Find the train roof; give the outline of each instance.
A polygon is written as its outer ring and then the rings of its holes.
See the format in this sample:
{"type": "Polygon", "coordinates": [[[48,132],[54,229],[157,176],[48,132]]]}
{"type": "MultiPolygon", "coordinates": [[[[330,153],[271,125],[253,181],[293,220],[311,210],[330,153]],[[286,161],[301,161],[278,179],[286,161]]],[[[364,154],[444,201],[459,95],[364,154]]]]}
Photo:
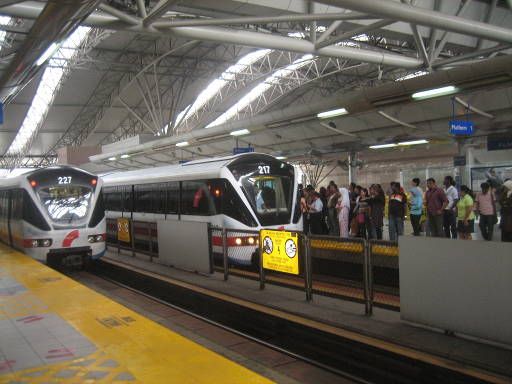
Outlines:
{"type": "Polygon", "coordinates": [[[182,164],[178,164],[128,171],[105,174],[101,176],[105,186],[114,185],[122,185],[134,183],[147,183],[162,182],[167,180],[178,179],[186,180],[202,178],[212,178],[219,177],[222,168],[235,161],[256,159],[271,159],[276,160],[276,158],[268,154],[254,153],[249,153],[216,158],[203,159],[191,161],[182,164]]]}
{"type": "Polygon", "coordinates": [[[69,169],[91,175],[92,176],[96,176],[91,173],[80,168],[68,165],[57,165],[43,168],[27,169],[26,171],[11,177],[9,176],[4,178],[0,178],[0,188],[18,186],[20,182],[30,176],[34,175],[38,175],[50,170],[51,171],[58,169],[69,169]]]}

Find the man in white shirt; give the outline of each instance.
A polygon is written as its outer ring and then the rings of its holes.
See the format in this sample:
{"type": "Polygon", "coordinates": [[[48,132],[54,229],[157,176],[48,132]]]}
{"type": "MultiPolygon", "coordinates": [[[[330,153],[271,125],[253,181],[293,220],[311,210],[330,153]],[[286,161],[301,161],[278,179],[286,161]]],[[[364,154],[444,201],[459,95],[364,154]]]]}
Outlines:
{"type": "Polygon", "coordinates": [[[311,234],[323,234],[322,223],[322,217],[323,205],[322,201],[318,192],[314,191],[311,203],[309,204],[309,208],[311,224],[311,234]]]}
{"type": "Polygon", "coordinates": [[[452,176],[446,176],[443,183],[445,188],[445,193],[448,200],[448,204],[444,210],[443,225],[445,236],[448,238],[456,239],[457,237],[456,217],[455,210],[457,202],[459,198],[457,189],[455,187],[456,184],[452,176]]]}

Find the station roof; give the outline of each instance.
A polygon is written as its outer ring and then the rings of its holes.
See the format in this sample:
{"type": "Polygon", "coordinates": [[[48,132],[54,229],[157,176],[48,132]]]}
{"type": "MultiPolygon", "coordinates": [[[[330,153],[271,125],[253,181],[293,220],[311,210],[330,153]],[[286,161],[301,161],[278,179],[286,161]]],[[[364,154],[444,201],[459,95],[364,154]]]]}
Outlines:
{"type": "Polygon", "coordinates": [[[94,170],[130,169],[174,163],[183,160],[231,154],[234,146],[247,147],[297,161],[314,158],[336,158],[350,151],[369,151],[368,146],[426,140],[431,147],[451,145],[456,142],[447,130],[449,119],[472,120],[476,129],[473,137],[510,132],[512,89],[511,77],[512,13],[507,1],[368,0],[290,1],[223,0],[219,1],[121,0],[71,2],[56,8],[57,1],[0,1],[0,96],[4,102],[4,122],[0,127],[1,168],[13,168],[23,165],[47,165],[53,163],[58,149],[68,145],[105,147],[103,152],[92,157],[94,170]],[[420,99],[412,97],[416,92],[452,86],[442,96],[420,99]],[[131,137],[139,137],[136,145],[107,146],[131,137]],[[318,113],[337,110],[338,115],[324,117],[318,113]],[[60,17],[52,29],[44,27],[60,17]]]}

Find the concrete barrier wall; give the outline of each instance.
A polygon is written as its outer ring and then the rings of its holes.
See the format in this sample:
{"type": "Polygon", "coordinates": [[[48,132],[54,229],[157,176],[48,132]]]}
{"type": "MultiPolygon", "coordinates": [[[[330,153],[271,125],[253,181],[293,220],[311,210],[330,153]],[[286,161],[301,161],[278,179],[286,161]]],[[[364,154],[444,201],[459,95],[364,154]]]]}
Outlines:
{"type": "Polygon", "coordinates": [[[162,264],[167,265],[186,270],[208,274],[212,273],[212,266],[209,251],[208,224],[201,222],[170,220],[157,220],[158,235],[159,257],[155,261],[162,264]]]}
{"type": "Polygon", "coordinates": [[[480,241],[466,241],[436,238],[413,237],[405,236],[399,239],[400,255],[399,259],[400,283],[400,296],[401,318],[408,321],[474,336],[489,340],[512,345],[512,244],[480,241]]]}

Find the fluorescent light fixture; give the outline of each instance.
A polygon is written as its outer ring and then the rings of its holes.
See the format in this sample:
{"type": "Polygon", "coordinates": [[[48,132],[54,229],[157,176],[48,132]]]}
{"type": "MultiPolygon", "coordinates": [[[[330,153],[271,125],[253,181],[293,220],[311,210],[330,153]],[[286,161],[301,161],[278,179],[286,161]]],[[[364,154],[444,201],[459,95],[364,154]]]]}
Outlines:
{"type": "Polygon", "coordinates": [[[108,160],[110,161],[114,161],[118,159],[114,156],[113,157],[109,157],[108,160]]]}
{"type": "Polygon", "coordinates": [[[348,114],[348,111],[344,108],[338,108],[340,109],[336,109],[319,113],[318,112],[317,117],[322,119],[334,117],[343,115],[348,114]]]}
{"type": "Polygon", "coordinates": [[[277,156],[276,159],[279,160],[284,160],[288,158],[284,156],[283,156],[277,156]]]}
{"type": "Polygon", "coordinates": [[[184,142],[179,142],[175,144],[177,148],[178,147],[184,147],[189,145],[189,142],[187,141],[182,141],[184,142]]]}
{"type": "Polygon", "coordinates": [[[230,134],[230,135],[235,136],[240,136],[249,134],[251,132],[247,129],[242,129],[240,130],[232,131],[230,134]]]}
{"type": "Polygon", "coordinates": [[[400,146],[415,145],[424,144],[428,144],[429,142],[428,140],[422,139],[420,140],[416,140],[400,142],[397,144],[400,146]]]}
{"type": "Polygon", "coordinates": [[[375,145],[368,147],[371,149],[380,149],[396,147],[398,145],[394,143],[392,143],[388,144],[375,145]]]}
{"type": "Polygon", "coordinates": [[[130,155],[128,154],[124,154],[120,156],[121,159],[125,159],[130,157],[130,155]]]}
{"type": "Polygon", "coordinates": [[[415,99],[419,100],[446,95],[456,92],[457,88],[454,86],[444,86],[446,87],[437,88],[423,91],[417,92],[412,95],[412,98],[415,99]]]}
{"type": "Polygon", "coordinates": [[[36,66],[40,66],[46,62],[49,58],[53,56],[56,51],[59,47],[60,46],[56,43],[52,43],[46,50],[39,58],[36,62],[36,66]]]}

